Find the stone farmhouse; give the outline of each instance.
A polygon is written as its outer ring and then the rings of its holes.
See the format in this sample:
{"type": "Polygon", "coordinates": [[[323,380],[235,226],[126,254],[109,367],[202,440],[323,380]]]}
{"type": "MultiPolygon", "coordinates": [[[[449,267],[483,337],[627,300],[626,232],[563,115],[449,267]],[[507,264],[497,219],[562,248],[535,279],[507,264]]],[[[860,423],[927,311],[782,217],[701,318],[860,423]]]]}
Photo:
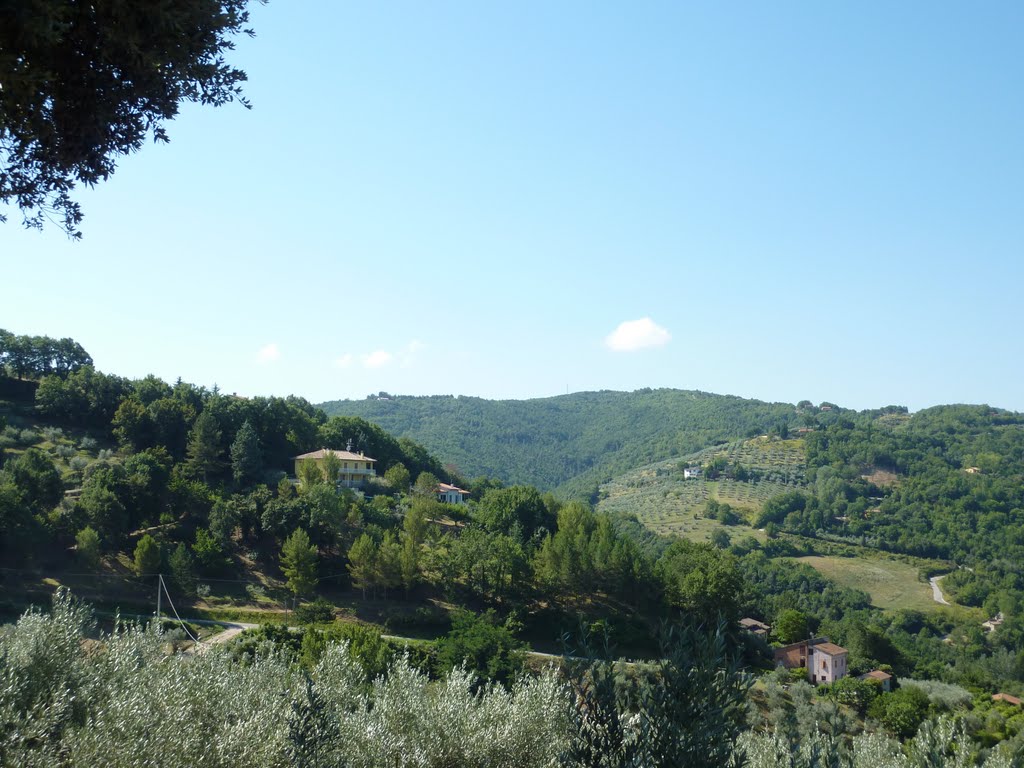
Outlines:
{"type": "Polygon", "coordinates": [[[809,681],[816,684],[832,683],[846,676],[848,650],[830,642],[828,638],[813,638],[775,649],[774,656],[777,665],[790,669],[806,668],[809,681]]]}

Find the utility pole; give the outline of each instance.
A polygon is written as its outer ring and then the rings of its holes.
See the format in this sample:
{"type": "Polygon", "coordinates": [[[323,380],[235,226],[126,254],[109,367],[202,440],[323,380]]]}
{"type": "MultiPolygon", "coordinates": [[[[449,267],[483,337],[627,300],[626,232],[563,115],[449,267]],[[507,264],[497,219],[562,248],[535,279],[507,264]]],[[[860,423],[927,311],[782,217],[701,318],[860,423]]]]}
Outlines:
{"type": "Polygon", "coordinates": [[[158,625],[160,621],[161,611],[161,602],[163,585],[163,581],[162,574],[158,574],[158,589],[157,602],[156,617],[158,625]]]}

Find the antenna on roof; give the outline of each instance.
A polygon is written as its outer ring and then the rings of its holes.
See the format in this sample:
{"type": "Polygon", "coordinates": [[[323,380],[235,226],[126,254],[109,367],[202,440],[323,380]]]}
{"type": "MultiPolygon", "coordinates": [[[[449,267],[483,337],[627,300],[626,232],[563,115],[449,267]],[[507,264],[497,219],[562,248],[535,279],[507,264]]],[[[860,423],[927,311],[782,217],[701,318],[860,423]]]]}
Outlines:
{"type": "Polygon", "coordinates": [[[352,440],[350,437],[347,441],[347,446],[346,450],[349,452],[353,451],[352,450],[352,440]]]}

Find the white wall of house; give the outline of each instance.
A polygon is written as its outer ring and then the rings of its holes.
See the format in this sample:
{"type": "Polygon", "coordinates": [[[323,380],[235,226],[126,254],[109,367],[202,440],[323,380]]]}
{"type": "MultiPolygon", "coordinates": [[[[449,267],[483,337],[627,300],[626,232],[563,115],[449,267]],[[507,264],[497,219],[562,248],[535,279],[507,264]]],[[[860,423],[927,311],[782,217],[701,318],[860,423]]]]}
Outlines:
{"type": "Polygon", "coordinates": [[[816,650],[812,649],[811,657],[812,661],[808,672],[811,676],[811,681],[820,684],[833,682],[846,676],[847,672],[846,666],[847,660],[846,655],[833,656],[816,650]]]}

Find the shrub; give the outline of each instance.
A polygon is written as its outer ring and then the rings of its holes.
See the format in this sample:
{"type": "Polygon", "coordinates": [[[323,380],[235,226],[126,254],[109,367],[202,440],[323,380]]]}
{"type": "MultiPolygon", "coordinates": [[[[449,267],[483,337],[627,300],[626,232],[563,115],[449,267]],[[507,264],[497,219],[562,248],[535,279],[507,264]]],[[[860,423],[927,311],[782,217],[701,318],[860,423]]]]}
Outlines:
{"type": "Polygon", "coordinates": [[[320,624],[332,622],[334,619],[334,606],[329,602],[321,597],[315,600],[298,606],[294,612],[295,619],[301,624],[320,624]]]}
{"type": "Polygon", "coordinates": [[[135,550],[134,557],[134,564],[136,573],[140,575],[155,574],[159,572],[161,564],[161,555],[160,546],[151,535],[145,534],[139,542],[135,550]]]}
{"type": "Polygon", "coordinates": [[[53,443],[55,443],[63,437],[63,430],[58,427],[45,427],[41,430],[45,439],[53,443]]]}
{"type": "Polygon", "coordinates": [[[94,569],[99,566],[101,549],[99,536],[93,528],[87,526],[76,534],[76,549],[78,556],[82,562],[87,568],[94,569]]]}

